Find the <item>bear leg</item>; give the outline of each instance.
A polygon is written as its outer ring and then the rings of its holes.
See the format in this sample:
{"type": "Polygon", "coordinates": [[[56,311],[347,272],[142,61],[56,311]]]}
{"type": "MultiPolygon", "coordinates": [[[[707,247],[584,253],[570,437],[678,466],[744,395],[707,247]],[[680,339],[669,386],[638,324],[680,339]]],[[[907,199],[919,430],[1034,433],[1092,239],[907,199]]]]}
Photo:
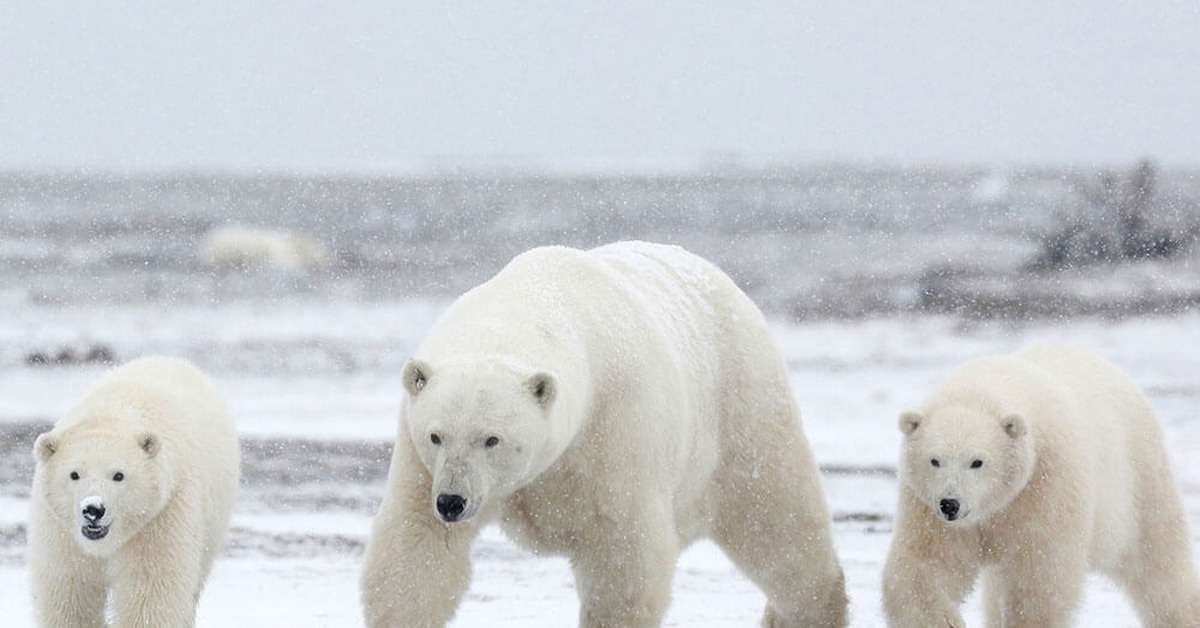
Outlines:
{"type": "Polygon", "coordinates": [[[366,559],[360,583],[365,624],[370,628],[400,626],[415,628],[437,628],[449,622],[468,588],[471,574],[470,549],[481,525],[476,521],[446,524],[436,518],[431,501],[430,477],[406,439],[402,438],[396,446],[384,500],[375,519],[366,552],[366,559]]]}
{"type": "Polygon", "coordinates": [[[165,546],[156,551],[150,548],[141,548],[131,556],[118,558],[114,564],[113,588],[114,626],[118,628],[141,628],[147,626],[166,628],[191,628],[195,623],[199,566],[195,564],[197,551],[193,548],[177,546],[167,550],[165,546]]]}
{"type": "Polygon", "coordinates": [[[31,568],[33,580],[32,589],[37,625],[47,628],[61,627],[100,628],[105,627],[105,613],[106,591],[101,579],[102,571],[98,570],[90,574],[84,573],[77,569],[62,569],[59,563],[58,568],[51,570],[31,568]]]}
{"type": "Polygon", "coordinates": [[[925,508],[903,487],[893,533],[893,539],[884,569],[882,582],[883,608],[888,625],[894,628],[964,628],[966,624],[958,609],[974,585],[980,570],[977,560],[972,560],[976,549],[960,537],[943,538],[931,527],[925,508]]]}
{"type": "Polygon", "coordinates": [[[1140,544],[1135,556],[1127,557],[1113,575],[1117,583],[1124,589],[1136,608],[1143,625],[1149,628],[1193,628],[1200,625],[1200,586],[1192,560],[1191,550],[1186,534],[1180,533],[1179,529],[1186,530],[1185,522],[1182,528],[1156,530],[1154,534],[1143,536],[1154,541],[1140,544]]]}
{"type": "Polygon", "coordinates": [[[793,628],[806,627],[841,628],[847,625],[847,600],[843,573],[824,535],[813,532],[812,525],[823,526],[824,522],[803,522],[800,517],[783,516],[784,525],[734,521],[717,527],[713,538],[732,561],[768,598],[762,622],[763,628],[793,628]]]}
{"type": "Polygon", "coordinates": [[[1164,573],[1156,577],[1147,578],[1125,587],[1133,601],[1144,626],[1151,628],[1194,628],[1200,625],[1200,590],[1196,589],[1194,577],[1189,579],[1180,579],[1164,573]]]}
{"type": "Polygon", "coordinates": [[[660,626],[670,600],[671,582],[679,551],[672,520],[667,512],[660,512],[629,521],[608,521],[592,534],[586,545],[590,551],[576,552],[570,557],[580,602],[580,628],[650,628],[660,626]]]}
{"type": "Polygon", "coordinates": [[[894,569],[885,569],[883,591],[883,608],[888,625],[894,628],[965,628],[966,624],[958,609],[969,587],[928,569],[894,569]]]}
{"type": "Polygon", "coordinates": [[[982,598],[984,609],[985,625],[989,628],[1004,628],[1004,589],[1002,584],[999,580],[999,574],[997,568],[990,566],[982,570],[982,598]]]}
{"type": "Polygon", "coordinates": [[[1069,628],[1083,594],[1088,568],[1086,555],[1081,551],[1059,551],[1047,550],[1043,547],[1036,558],[1022,552],[999,566],[999,573],[991,580],[992,595],[998,596],[1003,616],[1003,625],[1007,628],[1069,628]]]}
{"type": "Polygon", "coordinates": [[[755,462],[752,469],[728,468],[721,470],[716,482],[718,499],[712,537],[731,560],[768,598],[761,625],[771,628],[810,627],[840,628],[847,625],[847,600],[843,574],[834,551],[829,520],[817,470],[803,462],[811,459],[796,452],[807,448],[801,437],[793,434],[794,442],[777,449],[774,458],[755,462]]]}
{"type": "Polygon", "coordinates": [[[103,564],[97,559],[81,554],[69,537],[59,528],[59,524],[35,506],[29,527],[28,560],[32,596],[37,625],[48,628],[63,626],[86,628],[102,628],[105,624],[106,589],[103,583],[103,564]]]}

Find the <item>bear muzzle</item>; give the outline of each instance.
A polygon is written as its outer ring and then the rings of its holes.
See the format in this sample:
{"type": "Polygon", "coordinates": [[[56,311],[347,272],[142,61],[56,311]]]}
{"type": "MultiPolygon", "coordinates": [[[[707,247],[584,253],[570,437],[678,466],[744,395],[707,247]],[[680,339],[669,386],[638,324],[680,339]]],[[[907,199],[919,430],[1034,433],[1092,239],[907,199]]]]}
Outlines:
{"type": "Polygon", "coordinates": [[[84,523],[81,527],[81,533],[87,540],[101,540],[108,534],[111,522],[103,522],[107,512],[102,499],[97,496],[88,496],[79,503],[80,513],[84,523]]]}
{"type": "Polygon", "coordinates": [[[467,513],[467,507],[468,503],[467,499],[460,495],[443,493],[438,495],[435,501],[436,509],[440,517],[447,523],[452,523],[469,518],[472,513],[467,513]]]}
{"type": "Polygon", "coordinates": [[[956,498],[943,498],[938,503],[938,510],[941,517],[948,522],[959,522],[965,519],[969,513],[969,509],[956,498]]]}

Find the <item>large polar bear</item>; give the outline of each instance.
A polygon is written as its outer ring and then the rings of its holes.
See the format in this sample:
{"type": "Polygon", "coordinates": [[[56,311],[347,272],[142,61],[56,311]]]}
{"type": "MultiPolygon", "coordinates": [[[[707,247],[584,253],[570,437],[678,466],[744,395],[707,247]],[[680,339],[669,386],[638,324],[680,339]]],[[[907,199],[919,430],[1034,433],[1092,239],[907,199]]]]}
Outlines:
{"type": "Polygon", "coordinates": [[[1132,381],[1109,363],[1073,346],[1047,343],[1012,354],[972,361],[950,376],[916,412],[903,414],[899,424],[905,435],[900,469],[901,493],[893,540],[884,575],[884,608],[892,627],[964,627],[958,608],[982,570],[988,626],[1050,628],[1069,625],[1090,568],[1108,575],[1128,593],[1146,627],[1200,626],[1200,586],[1193,565],[1186,518],[1168,462],[1160,431],[1149,405],[1132,381]]]}
{"type": "Polygon", "coordinates": [[[50,431],[39,436],[33,448],[36,459],[28,549],[33,598],[38,624],[45,627],[96,627],[105,625],[106,597],[111,597],[111,615],[117,627],[179,628],[193,626],[197,603],[214,558],[222,547],[239,480],[239,447],[228,411],[213,383],[186,361],[150,356],[108,372],[50,431]]]}
{"type": "Polygon", "coordinates": [[[682,547],[701,537],[711,537],[767,596],[764,626],[843,626],[847,602],[817,468],[800,424],[784,363],[757,308],[718,268],[679,248],[631,241],[585,251],[559,247],[538,248],[517,257],[493,279],[465,294],[448,309],[402,373],[406,393],[384,501],[374,524],[362,580],[365,617],[370,627],[442,626],[451,619],[470,580],[469,548],[482,524],[497,519],[511,537],[537,552],[565,554],[571,562],[581,603],[580,624],[591,628],[659,626],[668,605],[674,566],[682,547]]]}

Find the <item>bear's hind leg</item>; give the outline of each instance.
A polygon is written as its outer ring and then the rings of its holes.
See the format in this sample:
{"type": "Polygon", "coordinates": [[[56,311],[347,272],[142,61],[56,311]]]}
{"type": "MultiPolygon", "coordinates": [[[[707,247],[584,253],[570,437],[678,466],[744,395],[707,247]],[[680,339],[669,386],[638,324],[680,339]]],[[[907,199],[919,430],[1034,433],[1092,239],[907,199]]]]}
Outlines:
{"type": "Polygon", "coordinates": [[[816,470],[803,465],[797,448],[775,460],[765,460],[752,472],[723,471],[719,479],[718,499],[713,530],[713,539],[746,576],[764,592],[768,601],[762,624],[769,628],[816,627],[841,628],[847,624],[847,601],[843,573],[834,552],[828,514],[816,470]]]}
{"type": "Polygon", "coordinates": [[[1150,536],[1154,541],[1139,544],[1136,555],[1127,557],[1112,576],[1132,600],[1144,627],[1149,628],[1194,628],[1200,625],[1200,587],[1192,560],[1192,556],[1186,535],[1163,529],[1150,536]]]}
{"type": "Polygon", "coordinates": [[[847,625],[847,598],[845,593],[843,572],[835,559],[821,556],[822,552],[813,552],[809,545],[814,539],[795,539],[793,533],[777,529],[789,525],[761,526],[746,522],[741,528],[735,523],[726,527],[719,527],[713,538],[732,561],[768,597],[762,623],[765,628],[799,628],[804,627],[841,628],[847,625]]]}

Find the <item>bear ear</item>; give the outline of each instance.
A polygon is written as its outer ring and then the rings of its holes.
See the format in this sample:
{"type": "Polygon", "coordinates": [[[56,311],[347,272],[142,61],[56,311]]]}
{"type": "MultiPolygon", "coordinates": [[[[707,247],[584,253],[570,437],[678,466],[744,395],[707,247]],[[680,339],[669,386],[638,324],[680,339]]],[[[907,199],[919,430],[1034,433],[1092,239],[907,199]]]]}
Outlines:
{"type": "Polygon", "coordinates": [[[34,448],[34,454],[36,459],[42,462],[47,461],[57,450],[59,445],[59,441],[57,437],[48,432],[39,435],[35,441],[34,448]]]}
{"type": "Polygon", "coordinates": [[[417,359],[411,359],[403,366],[403,380],[405,388],[411,396],[415,397],[425,388],[428,383],[431,372],[429,365],[422,361],[417,359]]]}
{"type": "Polygon", "coordinates": [[[145,451],[148,457],[153,458],[157,455],[161,448],[161,441],[157,436],[151,433],[143,433],[138,439],[139,445],[143,451],[145,451]]]}
{"type": "Polygon", "coordinates": [[[1005,416],[1002,420],[1002,426],[1005,432],[1012,438],[1017,438],[1027,433],[1027,427],[1025,421],[1021,416],[1015,414],[1011,414],[1005,416]]]}
{"type": "Polygon", "coordinates": [[[924,419],[923,415],[911,411],[902,413],[899,419],[898,425],[903,434],[908,435],[913,433],[919,426],[924,419]]]}
{"type": "Polygon", "coordinates": [[[538,405],[544,408],[549,406],[554,400],[557,392],[557,385],[555,377],[549,373],[539,372],[530,377],[526,383],[526,388],[534,398],[538,405]]]}

